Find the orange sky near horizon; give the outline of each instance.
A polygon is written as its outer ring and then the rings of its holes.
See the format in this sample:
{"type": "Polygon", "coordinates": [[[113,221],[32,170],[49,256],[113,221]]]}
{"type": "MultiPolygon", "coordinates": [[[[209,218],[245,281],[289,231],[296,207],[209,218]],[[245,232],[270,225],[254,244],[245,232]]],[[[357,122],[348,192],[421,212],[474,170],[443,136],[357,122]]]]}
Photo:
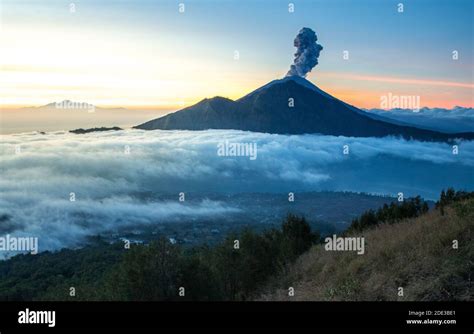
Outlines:
{"type": "Polygon", "coordinates": [[[0,54],[0,108],[19,108],[44,105],[65,100],[88,103],[101,107],[121,107],[131,109],[170,111],[181,109],[205,98],[221,96],[235,100],[268,83],[285,75],[294,59],[294,37],[302,26],[311,26],[317,32],[319,41],[324,48],[319,57],[318,64],[306,78],[325,92],[359,108],[381,108],[381,99],[388,94],[419,97],[421,107],[452,108],[456,106],[474,107],[474,77],[472,31],[472,2],[467,1],[462,5],[447,1],[444,5],[425,7],[422,3],[411,4],[408,12],[401,15],[395,7],[383,1],[368,1],[363,5],[350,4],[346,1],[330,6],[325,2],[309,1],[306,8],[290,15],[285,12],[287,4],[283,1],[269,9],[265,1],[251,1],[247,9],[236,0],[217,6],[211,1],[200,1],[198,6],[189,5],[190,12],[180,13],[176,3],[165,1],[106,1],[84,0],[72,12],[68,3],[48,1],[3,0],[0,4],[0,45],[5,46],[0,54]],[[342,50],[350,51],[350,57],[344,58],[342,50]],[[449,20],[450,24],[440,25],[440,19],[449,20]],[[355,9],[360,16],[352,21],[355,9]]]}
{"type": "MultiPolygon", "coordinates": [[[[470,83],[438,80],[429,80],[413,78],[407,78],[372,76],[329,72],[318,73],[316,71],[309,75],[308,79],[319,87],[337,98],[357,107],[366,109],[381,108],[380,103],[381,97],[390,93],[394,95],[405,96],[420,95],[421,107],[450,109],[456,106],[469,107],[474,107],[474,84],[470,83]],[[369,85],[370,89],[365,88],[369,85]]],[[[216,87],[215,93],[205,96],[194,96],[180,100],[163,100],[158,104],[145,104],[127,103],[125,96],[124,103],[96,103],[88,101],[78,101],[92,103],[98,106],[107,108],[124,107],[129,109],[152,110],[176,110],[194,104],[205,98],[216,96],[224,96],[236,100],[267,83],[263,80],[257,80],[253,82],[248,82],[232,92],[223,91],[216,87]]],[[[62,98],[50,100],[32,101],[25,103],[2,103],[1,107],[10,109],[41,106],[48,103],[61,101],[62,98]]],[[[67,98],[76,102],[75,98],[67,98]]]]}

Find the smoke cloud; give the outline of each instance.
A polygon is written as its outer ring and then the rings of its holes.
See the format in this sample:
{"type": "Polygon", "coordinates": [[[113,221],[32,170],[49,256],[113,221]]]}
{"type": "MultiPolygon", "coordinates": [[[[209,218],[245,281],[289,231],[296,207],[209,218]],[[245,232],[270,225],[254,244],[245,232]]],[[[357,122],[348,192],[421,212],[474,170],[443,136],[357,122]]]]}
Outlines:
{"type": "Polygon", "coordinates": [[[315,32],[311,29],[305,27],[300,30],[294,41],[294,45],[297,49],[297,51],[294,55],[295,57],[294,62],[291,66],[289,72],[288,70],[287,76],[295,76],[305,77],[312,69],[314,67],[318,64],[318,58],[323,47],[317,43],[317,37],[315,32]]]}

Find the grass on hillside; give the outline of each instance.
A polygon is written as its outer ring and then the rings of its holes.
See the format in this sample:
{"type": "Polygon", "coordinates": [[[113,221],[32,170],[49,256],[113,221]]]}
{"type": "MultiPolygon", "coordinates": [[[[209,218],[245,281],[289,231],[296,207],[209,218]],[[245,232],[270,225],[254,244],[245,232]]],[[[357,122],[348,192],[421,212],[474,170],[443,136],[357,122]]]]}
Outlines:
{"type": "Polygon", "coordinates": [[[286,272],[270,282],[259,299],[264,300],[292,300],[317,301],[321,300],[342,301],[433,301],[456,300],[474,300],[474,289],[472,281],[474,277],[474,244],[473,240],[474,218],[474,198],[452,204],[444,209],[444,215],[438,210],[433,210],[417,218],[404,220],[395,224],[381,224],[371,229],[350,233],[351,236],[365,236],[365,254],[357,256],[356,252],[340,251],[326,251],[323,244],[315,245],[298,259],[286,272]],[[289,297],[288,287],[294,287],[294,296],[289,297]],[[453,249],[453,240],[458,240],[458,249],[453,249]],[[403,287],[403,296],[399,296],[399,287],[403,287]]]}

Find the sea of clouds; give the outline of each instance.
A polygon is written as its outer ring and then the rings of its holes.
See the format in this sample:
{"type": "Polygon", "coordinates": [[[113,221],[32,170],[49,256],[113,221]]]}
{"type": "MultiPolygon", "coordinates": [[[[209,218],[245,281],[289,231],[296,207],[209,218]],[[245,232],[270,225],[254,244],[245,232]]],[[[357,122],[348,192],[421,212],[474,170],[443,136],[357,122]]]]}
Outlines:
{"type": "Polygon", "coordinates": [[[212,192],[288,192],[330,190],[364,192],[393,195],[402,192],[407,196],[421,195],[426,198],[437,198],[441,189],[451,186],[474,191],[474,141],[462,141],[458,143],[459,154],[453,154],[451,144],[412,141],[396,138],[354,138],[314,135],[277,135],[228,130],[188,131],[159,131],[126,130],[114,132],[100,132],[78,135],[65,132],[16,134],[1,136],[0,147],[0,235],[39,236],[40,250],[79,246],[87,236],[94,235],[128,226],[158,224],[164,221],[180,221],[188,219],[223,216],[246,209],[226,204],[224,195],[222,201],[210,201],[204,194],[212,192]],[[257,158],[253,160],[246,156],[218,156],[218,146],[226,141],[230,143],[257,143],[257,158]],[[184,192],[192,201],[178,202],[179,192],[184,192]],[[152,194],[168,194],[167,199],[157,199],[152,194]],[[75,201],[71,203],[71,193],[75,193],[75,201]],[[349,149],[349,154],[344,154],[344,148],[349,149]]]}
{"type": "Polygon", "coordinates": [[[382,109],[374,109],[366,110],[367,112],[379,115],[393,120],[402,122],[419,127],[432,130],[450,133],[469,132],[474,132],[474,108],[460,107],[459,106],[451,109],[437,108],[422,108],[416,112],[410,109],[392,109],[388,110],[382,109]]]}

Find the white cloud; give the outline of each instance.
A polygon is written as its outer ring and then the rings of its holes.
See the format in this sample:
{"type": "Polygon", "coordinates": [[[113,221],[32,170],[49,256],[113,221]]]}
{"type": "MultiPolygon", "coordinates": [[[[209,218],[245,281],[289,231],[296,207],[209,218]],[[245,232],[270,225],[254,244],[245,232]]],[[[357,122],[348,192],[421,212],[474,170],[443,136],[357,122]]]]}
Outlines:
{"type": "Polygon", "coordinates": [[[40,250],[76,245],[86,236],[127,226],[158,224],[163,221],[184,220],[194,217],[225,215],[245,208],[231,207],[225,203],[206,200],[204,195],[200,200],[184,204],[177,202],[178,193],[182,191],[198,197],[209,192],[272,192],[338,190],[360,191],[393,194],[403,190],[407,195],[420,195],[435,198],[442,188],[448,186],[463,187],[470,190],[474,189],[474,141],[459,142],[459,155],[453,155],[451,146],[446,143],[431,143],[391,138],[354,138],[313,135],[289,136],[225,130],[195,131],[128,131],[94,133],[79,135],[60,132],[44,134],[34,133],[2,136],[0,143],[1,172],[0,183],[0,216],[8,217],[8,223],[0,221],[0,233],[7,233],[40,237],[40,250]],[[251,160],[247,157],[222,157],[217,155],[217,144],[225,140],[237,143],[257,142],[257,160],[251,160]],[[177,200],[157,199],[157,194],[167,194],[177,200]],[[343,145],[349,145],[350,155],[343,155],[343,145]],[[76,193],[76,202],[69,202],[70,192],[76,193]],[[16,145],[21,145],[22,154],[15,154],[16,145]],[[130,155],[124,153],[127,144],[130,148],[130,155]]]}
{"type": "Polygon", "coordinates": [[[428,129],[450,133],[469,132],[474,132],[474,108],[456,107],[452,109],[434,108],[421,108],[417,113],[410,109],[392,109],[388,110],[380,109],[375,109],[365,110],[370,113],[375,114],[394,120],[403,122],[412,125],[428,129]]]}

